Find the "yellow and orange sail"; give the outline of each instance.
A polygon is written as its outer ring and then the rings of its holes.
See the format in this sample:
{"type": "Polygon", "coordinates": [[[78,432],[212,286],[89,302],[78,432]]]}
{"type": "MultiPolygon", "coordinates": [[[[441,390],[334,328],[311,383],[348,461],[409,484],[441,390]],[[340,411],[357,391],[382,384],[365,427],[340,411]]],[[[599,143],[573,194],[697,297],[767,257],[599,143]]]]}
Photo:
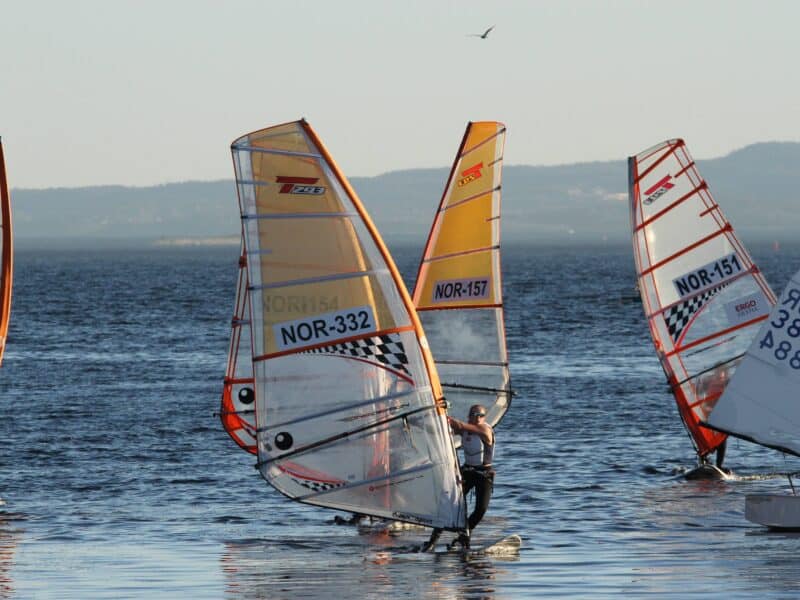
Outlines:
{"type": "Polygon", "coordinates": [[[231,146],[243,229],[243,248],[229,364],[223,394],[223,425],[242,448],[256,451],[259,471],[270,484],[290,498],[318,506],[454,530],[465,529],[466,518],[456,456],[446,419],[437,373],[417,314],[393,260],[358,198],[309,124],[302,120],[263,129],[238,138],[231,146]]]}
{"type": "Polygon", "coordinates": [[[0,362],[1,364],[5,348],[10,318],[12,283],[13,258],[11,209],[2,144],[0,140],[0,362]]]}
{"type": "Polygon", "coordinates": [[[426,333],[442,386],[450,406],[449,413],[466,421],[469,406],[482,403],[487,409],[487,423],[498,424],[510,405],[511,394],[504,321],[500,256],[500,215],[502,163],[506,129],[503,123],[488,121],[469,123],[458,151],[444,192],[434,219],[418,272],[413,299],[426,333]]]}

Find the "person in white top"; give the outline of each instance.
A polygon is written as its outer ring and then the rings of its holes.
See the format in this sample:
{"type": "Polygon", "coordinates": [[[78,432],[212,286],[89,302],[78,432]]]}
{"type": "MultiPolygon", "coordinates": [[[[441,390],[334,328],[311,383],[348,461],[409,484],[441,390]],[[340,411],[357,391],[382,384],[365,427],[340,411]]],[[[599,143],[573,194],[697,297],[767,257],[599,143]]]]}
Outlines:
{"type": "MultiPolygon", "coordinates": [[[[472,531],[482,519],[488,507],[492,495],[495,472],[492,468],[492,462],[495,445],[495,437],[492,427],[485,422],[486,410],[482,405],[475,404],[470,409],[467,423],[448,417],[448,422],[455,433],[461,434],[465,460],[461,468],[464,496],[474,487],[476,491],[476,502],[474,510],[468,519],[468,532],[472,531]]],[[[432,550],[442,531],[441,529],[434,529],[429,540],[418,549],[423,552],[432,550]]],[[[454,539],[449,548],[459,543],[465,548],[469,548],[469,535],[465,532],[454,539]]]]}
{"type": "Polygon", "coordinates": [[[448,417],[449,422],[454,432],[461,435],[464,454],[464,463],[461,467],[463,482],[463,490],[465,497],[471,489],[475,488],[475,507],[468,519],[468,525],[470,532],[478,525],[488,508],[493,489],[495,473],[492,467],[492,463],[495,446],[495,437],[492,427],[485,422],[486,410],[482,405],[476,404],[471,407],[469,413],[469,419],[467,423],[448,417]]]}

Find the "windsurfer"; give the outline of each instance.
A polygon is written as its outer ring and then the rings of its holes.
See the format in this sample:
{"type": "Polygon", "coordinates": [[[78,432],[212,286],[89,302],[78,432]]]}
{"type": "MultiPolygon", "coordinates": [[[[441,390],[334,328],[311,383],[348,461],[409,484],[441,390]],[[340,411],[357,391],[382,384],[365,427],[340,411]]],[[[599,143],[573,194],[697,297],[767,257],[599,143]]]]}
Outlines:
{"type": "MultiPolygon", "coordinates": [[[[717,401],[724,391],[729,381],[730,377],[729,369],[726,367],[721,367],[712,373],[712,374],[701,389],[702,393],[715,405],[717,401]]],[[[730,473],[730,471],[723,468],[726,451],[727,441],[726,437],[715,449],[715,466],[722,471],[730,473]]],[[[701,463],[708,463],[708,455],[701,458],[701,463]]]]}
{"type": "Polygon", "coordinates": [[[485,421],[486,409],[481,405],[477,404],[470,407],[469,420],[465,423],[453,418],[447,418],[454,432],[462,435],[462,447],[464,451],[464,464],[460,467],[463,479],[463,490],[465,495],[475,487],[476,497],[475,507],[468,520],[468,526],[470,531],[474,530],[483,517],[488,507],[492,495],[495,472],[492,468],[492,462],[495,445],[495,439],[492,427],[485,421]]]}
{"type": "MultiPolygon", "coordinates": [[[[460,421],[448,416],[448,421],[454,432],[462,435],[462,442],[461,446],[464,451],[464,463],[461,468],[464,496],[475,487],[475,507],[468,519],[468,531],[471,532],[480,522],[488,508],[493,490],[495,472],[491,465],[495,446],[495,436],[492,427],[485,421],[486,408],[479,404],[470,406],[468,422],[460,421]]],[[[434,529],[429,541],[421,547],[421,551],[427,551],[433,548],[441,533],[441,529],[434,529]]],[[[469,536],[465,533],[461,533],[450,546],[459,543],[465,548],[469,548],[469,536]]]]}

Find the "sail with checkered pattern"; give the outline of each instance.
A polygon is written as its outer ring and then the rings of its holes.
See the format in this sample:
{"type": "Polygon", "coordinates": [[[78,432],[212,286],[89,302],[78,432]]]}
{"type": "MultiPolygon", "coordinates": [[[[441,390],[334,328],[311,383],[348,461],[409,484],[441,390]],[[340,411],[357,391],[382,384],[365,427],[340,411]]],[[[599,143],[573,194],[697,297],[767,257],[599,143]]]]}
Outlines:
{"type": "Polygon", "coordinates": [[[634,255],[642,304],[656,350],[678,406],[679,413],[701,458],[713,451],[725,440],[726,435],[702,426],[761,324],[775,303],[774,294],[712,196],[707,183],[702,178],[683,140],[671,139],[629,158],[629,193],[634,255]]]}
{"type": "Polygon", "coordinates": [[[423,324],[449,406],[450,414],[463,421],[467,420],[470,406],[481,403],[487,410],[487,422],[494,427],[509,409],[511,394],[503,310],[500,251],[500,215],[502,163],[506,129],[502,123],[490,121],[468,123],[435,216],[418,271],[413,298],[423,324]]]}
{"type": "Polygon", "coordinates": [[[11,209],[2,143],[0,140],[0,364],[2,362],[9,326],[11,306],[13,256],[11,209]]]}
{"type": "MultiPolygon", "coordinates": [[[[309,124],[303,120],[252,132],[234,141],[232,149],[243,229],[245,273],[239,284],[248,292],[236,311],[251,337],[251,373],[242,373],[243,387],[252,376],[257,465],[263,477],[282,493],[298,501],[339,510],[453,530],[466,528],[465,507],[454,444],[449,430],[437,372],[414,306],[390,255],[356,195],[309,124]]],[[[240,378],[228,369],[232,385],[240,378]]]]}

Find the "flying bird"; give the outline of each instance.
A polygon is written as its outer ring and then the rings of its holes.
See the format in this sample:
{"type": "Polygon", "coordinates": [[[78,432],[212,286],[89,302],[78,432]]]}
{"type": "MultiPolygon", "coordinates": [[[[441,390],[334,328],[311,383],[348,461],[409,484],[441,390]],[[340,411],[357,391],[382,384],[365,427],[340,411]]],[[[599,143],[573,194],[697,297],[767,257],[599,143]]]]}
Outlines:
{"type": "Polygon", "coordinates": [[[482,39],[486,39],[491,31],[494,29],[495,25],[489,27],[486,31],[481,34],[467,34],[468,36],[479,37],[482,39]]]}

